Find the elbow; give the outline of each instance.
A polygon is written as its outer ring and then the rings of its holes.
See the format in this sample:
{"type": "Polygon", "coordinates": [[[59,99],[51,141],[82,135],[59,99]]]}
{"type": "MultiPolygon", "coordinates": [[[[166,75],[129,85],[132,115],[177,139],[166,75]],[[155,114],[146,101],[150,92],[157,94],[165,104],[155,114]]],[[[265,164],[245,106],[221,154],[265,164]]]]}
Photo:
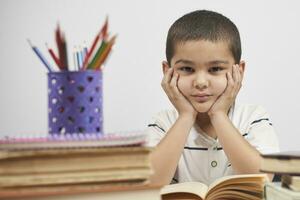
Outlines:
{"type": "Polygon", "coordinates": [[[260,170],[261,162],[261,158],[259,157],[255,158],[257,159],[253,159],[249,161],[245,162],[241,163],[243,162],[232,164],[232,166],[233,170],[235,174],[257,174],[261,173],[260,170]]]}
{"type": "Polygon", "coordinates": [[[171,180],[167,177],[156,173],[153,173],[151,177],[150,175],[150,183],[151,185],[164,186],[170,184],[171,180]]]}
{"type": "Polygon", "coordinates": [[[171,178],[168,172],[170,171],[165,169],[167,168],[162,164],[161,160],[157,159],[159,158],[156,153],[157,152],[153,152],[150,157],[151,166],[153,170],[153,172],[149,179],[150,179],[150,181],[151,185],[155,185],[162,186],[170,184],[172,177],[171,178]]]}

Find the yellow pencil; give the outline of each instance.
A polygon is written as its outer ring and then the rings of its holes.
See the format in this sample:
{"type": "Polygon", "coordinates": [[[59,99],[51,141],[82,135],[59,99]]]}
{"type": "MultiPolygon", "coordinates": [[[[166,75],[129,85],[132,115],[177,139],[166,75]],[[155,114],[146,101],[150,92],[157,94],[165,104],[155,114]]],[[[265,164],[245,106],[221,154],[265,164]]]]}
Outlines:
{"type": "Polygon", "coordinates": [[[101,55],[97,61],[96,61],[94,69],[96,70],[100,70],[102,64],[103,64],[110,52],[112,47],[115,42],[117,36],[116,35],[112,37],[109,41],[106,47],[101,55]]]}

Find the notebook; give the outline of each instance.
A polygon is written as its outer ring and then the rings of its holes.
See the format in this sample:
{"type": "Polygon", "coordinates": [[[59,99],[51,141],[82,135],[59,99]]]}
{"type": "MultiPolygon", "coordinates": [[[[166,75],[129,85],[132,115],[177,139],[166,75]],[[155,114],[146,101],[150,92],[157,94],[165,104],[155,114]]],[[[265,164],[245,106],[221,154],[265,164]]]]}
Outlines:
{"type": "Polygon", "coordinates": [[[22,136],[16,136],[0,138],[0,150],[26,150],[35,149],[70,148],[88,148],[107,147],[130,146],[141,146],[145,144],[147,139],[146,134],[140,131],[138,132],[119,133],[115,133],[105,134],[101,135],[96,133],[82,134],[50,134],[46,136],[28,136],[30,137],[22,136]]]}

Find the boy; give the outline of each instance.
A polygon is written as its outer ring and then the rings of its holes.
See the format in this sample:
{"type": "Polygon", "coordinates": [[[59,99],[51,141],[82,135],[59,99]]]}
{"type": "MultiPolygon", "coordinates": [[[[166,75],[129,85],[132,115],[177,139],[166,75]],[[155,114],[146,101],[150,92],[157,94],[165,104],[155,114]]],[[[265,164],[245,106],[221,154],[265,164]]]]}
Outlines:
{"type": "Polygon", "coordinates": [[[240,60],[241,56],[241,47],[238,29],[229,19],[219,13],[203,10],[199,10],[187,14],[180,18],[170,27],[167,38],[166,51],[167,61],[162,62],[164,76],[162,82],[162,86],[169,99],[176,109],[160,112],[155,118],[155,122],[149,125],[150,146],[156,146],[151,158],[155,173],[150,180],[154,183],[165,184],[172,182],[198,181],[208,184],[220,177],[235,174],[259,173],[261,158],[259,153],[269,153],[279,151],[277,139],[267,113],[262,107],[253,105],[235,105],[235,99],[241,87],[245,66],[245,62],[240,60]]]}

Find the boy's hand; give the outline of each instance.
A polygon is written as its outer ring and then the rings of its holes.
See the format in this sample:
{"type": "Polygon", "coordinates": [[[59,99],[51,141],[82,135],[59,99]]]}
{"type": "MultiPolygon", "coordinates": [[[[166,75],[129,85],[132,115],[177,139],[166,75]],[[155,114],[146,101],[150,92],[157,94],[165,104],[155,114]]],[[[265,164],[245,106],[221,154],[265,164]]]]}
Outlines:
{"type": "Polygon", "coordinates": [[[196,111],[192,105],[180,91],[177,84],[179,79],[179,74],[176,72],[174,72],[174,69],[170,67],[165,74],[161,83],[162,86],[169,99],[173,105],[174,105],[180,115],[191,116],[193,120],[195,120],[197,115],[196,111]]]}
{"type": "Polygon", "coordinates": [[[219,97],[212,106],[208,112],[208,113],[210,117],[214,116],[219,113],[228,115],[227,114],[230,108],[234,102],[239,91],[241,87],[242,77],[242,72],[238,64],[234,64],[232,68],[232,73],[227,71],[226,75],[227,81],[227,85],[225,90],[219,97]]]}

